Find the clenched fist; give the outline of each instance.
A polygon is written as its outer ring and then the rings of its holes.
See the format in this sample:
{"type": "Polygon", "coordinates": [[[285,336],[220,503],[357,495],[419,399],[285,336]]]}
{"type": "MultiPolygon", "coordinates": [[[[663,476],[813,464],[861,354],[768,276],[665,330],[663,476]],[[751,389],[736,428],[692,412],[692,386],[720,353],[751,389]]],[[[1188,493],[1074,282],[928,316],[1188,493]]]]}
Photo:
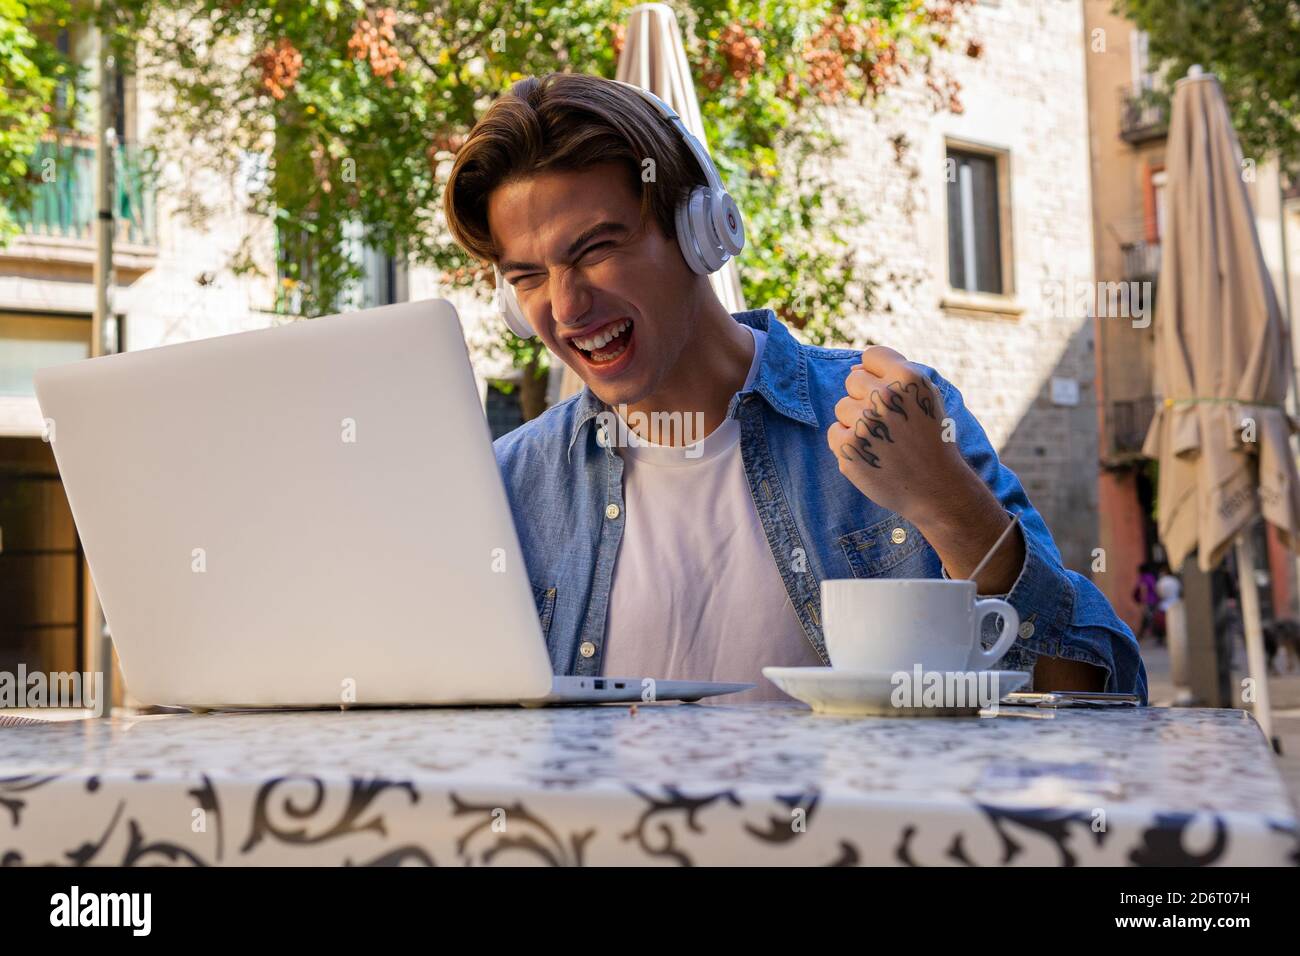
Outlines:
{"type": "Polygon", "coordinates": [[[835,406],[837,421],[828,428],[828,443],[843,474],[870,499],[918,524],[942,508],[955,492],[966,491],[975,475],[961,456],[951,432],[945,436],[942,395],[927,375],[897,352],[879,345],[864,350],[861,364],[853,367],[845,381],[846,395],[835,406]]]}

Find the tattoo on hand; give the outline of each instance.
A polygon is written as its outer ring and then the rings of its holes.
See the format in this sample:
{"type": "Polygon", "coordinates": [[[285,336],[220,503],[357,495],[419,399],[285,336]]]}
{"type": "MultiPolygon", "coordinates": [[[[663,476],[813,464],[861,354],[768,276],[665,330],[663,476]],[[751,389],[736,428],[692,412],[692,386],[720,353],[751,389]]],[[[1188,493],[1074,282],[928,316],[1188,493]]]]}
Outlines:
{"type": "Polygon", "coordinates": [[[909,420],[903,397],[910,392],[922,413],[932,420],[936,418],[935,397],[927,383],[893,381],[882,389],[873,389],[869,399],[869,405],[854,424],[855,442],[847,442],[841,446],[841,453],[845,459],[861,461],[877,469],[882,468],[879,456],[873,451],[871,439],[891,443],[895,443],[885,417],[887,411],[901,415],[904,421],[909,420]]]}
{"type": "Polygon", "coordinates": [[[905,386],[905,391],[910,391],[924,414],[931,419],[935,419],[934,397],[927,387],[924,392],[922,383],[910,382],[905,386]]]}
{"type": "Polygon", "coordinates": [[[903,393],[896,387],[900,384],[896,382],[889,385],[883,394],[880,389],[873,389],[870,397],[871,409],[876,418],[883,419],[886,410],[898,413],[906,420],[908,417],[903,402],[903,393]]]}
{"type": "Polygon", "coordinates": [[[868,436],[891,443],[894,442],[887,424],[882,420],[870,417],[865,410],[855,424],[855,434],[866,443],[868,436]]]}
{"type": "Polygon", "coordinates": [[[878,469],[881,467],[878,456],[876,455],[866,447],[861,447],[851,442],[841,445],[841,452],[846,459],[863,461],[867,464],[878,469]]]}

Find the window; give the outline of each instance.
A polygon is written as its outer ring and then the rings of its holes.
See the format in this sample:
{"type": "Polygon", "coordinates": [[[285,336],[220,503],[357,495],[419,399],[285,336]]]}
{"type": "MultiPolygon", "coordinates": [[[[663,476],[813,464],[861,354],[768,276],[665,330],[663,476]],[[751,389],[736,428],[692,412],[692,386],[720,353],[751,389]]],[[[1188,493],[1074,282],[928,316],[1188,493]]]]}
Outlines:
{"type": "Polygon", "coordinates": [[[1165,169],[1161,167],[1152,171],[1150,177],[1151,200],[1153,220],[1149,230],[1149,240],[1153,242],[1160,242],[1165,233],[1166,213],[1166,189],[1167,177],[1165,169]]]}
{"type": "Polygon", "coordinates": [[[349,221],[343,227],[346,255],[360,268],[361,274],[357,280],[346,282],[333,301],[318,300],[316,285],[319,279],[314,256],[312,236],[304,230],[296,230],[276,225],[277,267],[277,312],[300,315],[306,307],[318,314],[350,311],[395,303],[403,299],[402,271],[396,258],[366,242],[364,227],[359,222],[349,221]]]}
{"type": "Polygon", "coordinates": [[[13,313],[0,313],[0,396],[29,397],[34,395],[33,374],[38,368],[89,358],[91,322],[88,317],[13,313]]]}
{"type": "Polygon", "coordinates": [[[954,289],[1000,295],[1004,293],[1003,244],[998,155],[949,148],[948,152],[947,181],[949,285],[954,289]]]}
{"type": "Polygon", "coordinates": [[[1154,79],[1150,68],[1149,37],[1145,31],[1133,30],[1130,34],[1130,65],[1132,85],[1135,91],[1154,88],[1154,79]]]}
{"type": "MultiPolygon", "coordinates": [[[[66,78],[58,80],[55,88],[53,104],[56,116],[61,117],[65,116],[71,101],[70,96],[71,81],[66,78]]],[[[62,57],[69,57],[71,49],[71,40],[68,28],[61,28],[56,35],[56,50],[62,57]]]]}
{"type": "Polygon", "coordinates": [[[372,246],[364,245],[361,255],[363,274],[358,295],[354,293],[354,299],[359,299],[359,308],[367,308],[396,303],[398,299],[396,263],[394,257],[372,246]]]}

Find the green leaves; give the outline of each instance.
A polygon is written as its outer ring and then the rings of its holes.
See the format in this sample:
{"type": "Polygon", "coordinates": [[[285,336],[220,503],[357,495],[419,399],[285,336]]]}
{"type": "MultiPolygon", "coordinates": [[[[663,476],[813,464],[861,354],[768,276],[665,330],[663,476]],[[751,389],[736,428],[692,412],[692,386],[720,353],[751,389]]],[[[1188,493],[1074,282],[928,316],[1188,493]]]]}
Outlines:
{"type": "Polygon", "coordinates": [[[40,4],[34,9],[19,0],[0,0],[0,245],[7,243],[19,230],[13,212],[29,207],[33,187],[41,180],[29,164],[39,141],[56,118],[54,98],[58,77],[75,75],[73,70],[40,32],[48,32],[68,11],[65,3],[40,4]]]}
{"type": "MultiPolygon", "coordinates": [[[[628,12],[640,0],[579,0],[548,6],[517,0],[484,6],[477,0],[375,0],[116,0],[103,11],[120,60],[165,88],[158,129],[187,149],[185,164],[204,163],[226,172],[249,157],[260,157],[268,175],[249,197],[250,211],[273,217],[281,229],[281,259],[297,284],[285,303],[309,315],[329,311],[355,272],[355,226],[384,251],[439,269],[447,284],[491,293],[489,275],[447,239],[440,224],[442,195],[452,147],[469,132],[485,106],[520,77],[564,70],[614,77],[628,12]]],[[[864,218],[821,164],[843,148],[821,122],[822,105],[873,100],[899,81],[898,62],[923,71],[934,45],[950,28],[946,15],[971,0],[675,0],[710,151],[747,218],[749,242],[738,263],[747,303],[771,307],[812,341],[847,338],[844,318],[871,305],[871,288],[839,235],[864,218]]],[[[0,108],[32,120],[17,143],[8,123],[0,124],[0,169],[44,131],[39,110],[5,102],[0,108]]],[[[17,0],[0,0],[0,64],[28,49],[17,0]]],[[[548,361],[538,342],[503,335],[502,345],[520,366],[548,361]]],[[[42,65],[30,80],[31,102],[50,102],[49,69],[42,65]]],[[[37,3],[45,23],[67,3],[37,3]]],[[[5,202],[21,192],[0,178],[5,202]]]]}
{"type": "Polygon", "coordinates": [[[1152,64],[1166,64],[1170,86],[1195,63],[1216,74],[1222,84],[1245,157],[1263,160],[1275,151],[1294,164],[1300,157],[1300,8],[1293,0],[1253,0],[1248,5],[1232,0],[1118,0],[1117,9],[1148,34],[1152,64]]]}

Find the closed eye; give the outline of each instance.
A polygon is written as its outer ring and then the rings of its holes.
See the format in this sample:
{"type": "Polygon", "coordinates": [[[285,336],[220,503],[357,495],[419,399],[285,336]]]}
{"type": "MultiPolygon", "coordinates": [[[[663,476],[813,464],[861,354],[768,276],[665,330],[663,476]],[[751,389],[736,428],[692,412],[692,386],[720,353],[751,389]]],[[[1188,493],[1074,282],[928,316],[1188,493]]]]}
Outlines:
{"type": "MultiPolygon", "coordinates": [[[[581,255],[584,259],[589,254],[607,246],[611,247],[617,244],[614,241],[606,240],[587,247],[581,255]]],[[[510,284],[518,288],[522,283],[539,276],[540,275],[535,273],[516,277],[510,284]]]]}

